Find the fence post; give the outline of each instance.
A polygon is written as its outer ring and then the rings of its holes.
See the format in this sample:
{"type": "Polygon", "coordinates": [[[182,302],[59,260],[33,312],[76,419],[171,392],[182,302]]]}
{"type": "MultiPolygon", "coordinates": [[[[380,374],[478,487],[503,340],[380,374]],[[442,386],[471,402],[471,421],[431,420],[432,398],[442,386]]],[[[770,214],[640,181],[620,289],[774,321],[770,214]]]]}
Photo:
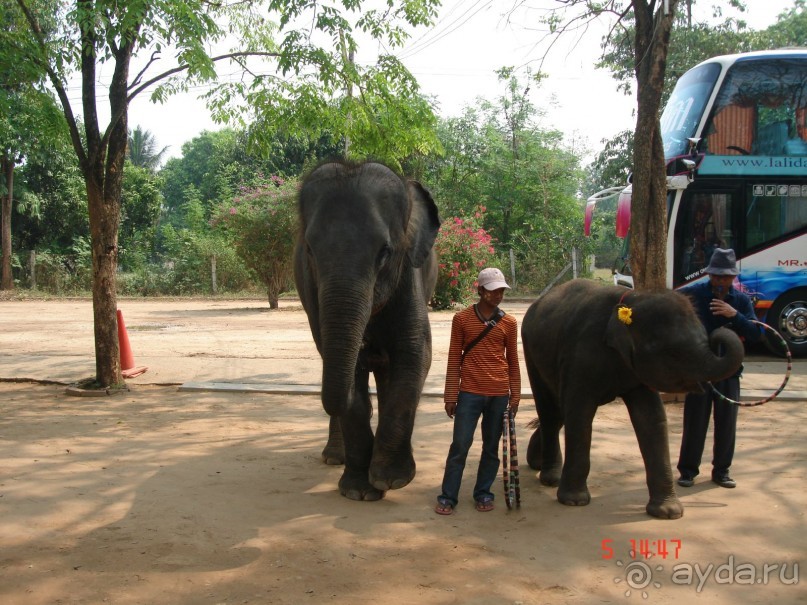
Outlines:
{"type": "Polygon", "coordinates": [[[35,250],[31,250],[29,254],[29,262],[30,284],[30,288],[35,291],[37,287],[36,280],[36,254],[35,250]]]}
{"type": "Polygon", "coordinates": [[[212,289],[212,293],[215,294],[217,293],[217,272],[216,255],[214,254],[211,258],[211,269],[212,289]]]}
{"type": "Polygon", "coordinates": [[[575,246],[572,249],[572,260],[573,278],[576,279],[578,278],[578,250],[575,246]]]}
{"type": "Polygon", "coordinates": [[[515,269],[515,262],[513,249],[511,248],[509,252],[510,261],[511,277],[513,288],[517,287],[517,283],[515,269]]]}

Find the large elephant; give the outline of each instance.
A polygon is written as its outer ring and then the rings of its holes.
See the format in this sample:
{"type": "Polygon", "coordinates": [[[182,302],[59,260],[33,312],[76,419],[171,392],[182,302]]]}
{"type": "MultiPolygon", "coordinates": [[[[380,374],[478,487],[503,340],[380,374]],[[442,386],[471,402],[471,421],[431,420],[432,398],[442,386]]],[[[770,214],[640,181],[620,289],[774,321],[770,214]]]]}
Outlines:
{"type": "Polygon", "coordinates": [[[731,330],[719,329],[708,337],[689,300],[683,295],[673,291],[641,292],[618,286],[603,286],[587,280],[574,280],[555,289],[531,305],[523,319],[522,334],[525,362],[540,422],[530,441],[527,456],[529,465],[540,470],[539,480],[545,485],[558,486],[557,499],[566,505],[586,505],[591,500],[586,481],[590,470],[590,451],[593,419],[599,406],[621,397],[626,404],[644,462],[650,498],[645,510],[652,516],[673,519],[683,516],[683,507],[675,493],[670,463],[666,414],[658,392],[700,392],[699,382],[720,380],[734,373],[742,362],[745,347],[731,330]],[[559,429],[565,425],[565,464],[559,447],[559,429]]]}
{"type": "Polygon", "coordinates": [[[404,487],[416,476],[411,442],[416,410],[431,363],[431,333],[426,307],[436,284],[437,266],[433,246],[440,224],[437,208],[428,191],[415,181],[406,181],[382,164],[330,162],[315,168],[303,181],[299,195],[300,233],[295,252],[295,282],[318,350],[322,358],[322,403],[330,418],[328,441],[322,453],[325,463],[346,465],[339,483],[340,494],[354,500],[379,500],[387,490],[404,487]],[[368,384],[370,371],[375,375],[378,403],[378,419],[375,437],[370,424],[372,413],[368,384]]]}

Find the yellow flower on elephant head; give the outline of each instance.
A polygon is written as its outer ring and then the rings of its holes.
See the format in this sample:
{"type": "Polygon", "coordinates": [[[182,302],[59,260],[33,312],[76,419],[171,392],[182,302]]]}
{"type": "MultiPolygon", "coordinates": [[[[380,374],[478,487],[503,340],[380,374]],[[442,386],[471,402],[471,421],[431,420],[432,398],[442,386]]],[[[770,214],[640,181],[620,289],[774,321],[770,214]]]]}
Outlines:
{"type": "Polygon", "coordinates": [[[632,309],[626,306],[621,306],[618,310],[618,319],[626,325],[630,325],[632,322],[632,309]]]}

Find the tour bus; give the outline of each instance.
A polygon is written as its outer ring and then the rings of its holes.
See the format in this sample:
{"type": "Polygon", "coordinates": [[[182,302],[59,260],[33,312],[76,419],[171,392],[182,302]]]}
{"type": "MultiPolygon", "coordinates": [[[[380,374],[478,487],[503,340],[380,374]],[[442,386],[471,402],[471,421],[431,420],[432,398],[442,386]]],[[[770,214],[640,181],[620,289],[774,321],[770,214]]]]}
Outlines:
{"type": "MultiPolygon", "coordinates": [[[[740,272],[736,284],[752,298],[759,319],[774,327],[783,337],[794,355],[807,355],[807,49],[785,49],[714,57],[690,69],[679,80],[662,114],[661,125],[667,172],[667,287],[676,288],[705,278],[704,271],[715,247],[735,249],[740,272]]],[[[629,185],[605,190],[589,197],[586,210],[586,235],[590,234],[590,222],[596,202],[617,193],[617,236],[625,238],[629,229],[631,189],[629,185]]],[[[615,269],[615,283],[632,285],[628,263],[615,269]]],[[[767,340],[770,348],[777,351],[775,338],[767,340]]]]}

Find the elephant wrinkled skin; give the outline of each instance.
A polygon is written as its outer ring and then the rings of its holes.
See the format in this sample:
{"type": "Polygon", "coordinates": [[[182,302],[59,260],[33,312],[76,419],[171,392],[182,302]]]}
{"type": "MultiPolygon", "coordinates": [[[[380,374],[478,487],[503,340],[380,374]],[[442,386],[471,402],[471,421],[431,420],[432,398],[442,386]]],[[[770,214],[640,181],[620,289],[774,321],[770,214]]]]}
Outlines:
{"type": "Polygon", "coordinates": [[[331,161],[316,168],[303,180],[299,198],[300,233],[295,252],[295,281],[322,363],[322,403],[330,417],[329,438],[322,454],[325,463],[346,465],[339,483],[340,493],[353,500],[379,500],[386,490],[404,487],[414,478],[415,470],[411,441],[417,405],[431,364],[431,332],[426,308],[436,283],[437,267],[433,245],[440,225],[437,208],[428,191],[417,182],[404,180],[384,165],[376,163],[352,164],[331,161]],[[378,422],[375,436],[370,425],[372,410],[368,386],[370,371],[374,374],[378,396],[378,422]]]}
{"type": "Polygon", "coordinates": [[[675,493],[670,463],[666,414],[658,392],[688,392],[700,390],[699,382],[719,380],[735,373],[742,363],[744,352],[742,343],[734,333],[725,329],[716,330],[710,339],[686,296],[672,291],[638,292],[617,286],[603,286],[587,280],[574,280],[553,290],[530,306],[522,322],[522,338],[525,362],[540,422],[530,441],[527,456],[530,466],[541,471],[539,477],[543,485],[558,486],[557,499],[566,505],[587,505],[591,499],[587,486],[593,420],[598,407],[621,396],[627,406],[644,462],[650,499],[646,509],[650,516],[675,519],[683,516],[683,508],[675,493]],[[559,446],[559,430],[565,425],[565,464],[559,446]],[[719,345],[725,352],[721,355],[714,354],[719,345]],[[627,309],[620,320],[619,307],[627,309]]]}

